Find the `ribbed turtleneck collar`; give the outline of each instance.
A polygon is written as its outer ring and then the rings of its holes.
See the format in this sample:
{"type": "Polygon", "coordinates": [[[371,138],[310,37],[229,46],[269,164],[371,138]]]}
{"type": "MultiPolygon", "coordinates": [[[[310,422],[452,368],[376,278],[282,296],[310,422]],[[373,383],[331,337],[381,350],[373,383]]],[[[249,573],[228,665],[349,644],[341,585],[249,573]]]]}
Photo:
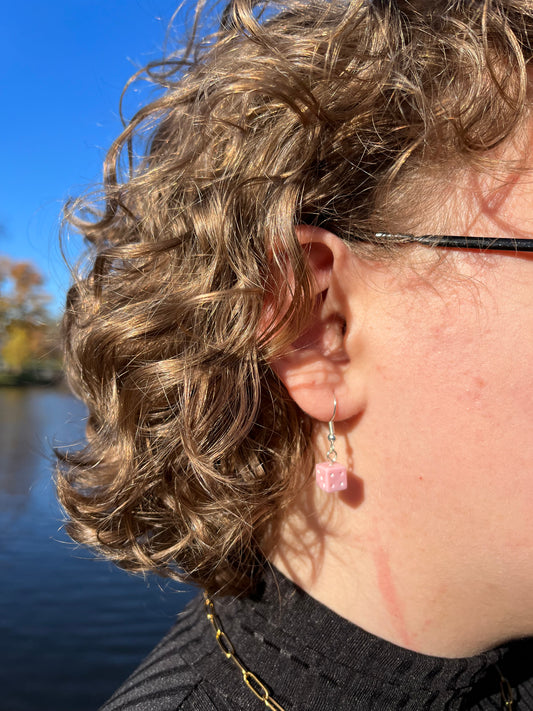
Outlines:
{"type": "MultiPolygon", "coordinates": [[[[517,710],[533,709],[533,685],[529,679],[533,665],[533,643],[529,641],[498,648],[470,658],[448,659],[418,654],[378,638],[341,617],[308,595],[278,571],[269,571],[255,595],[250,598],[219,600],[216,605],[224,626],[242,660],[269,686],[274,697],[289,711],[352,711],[356,709],[381,711],[495,709],[501,708],[499,667],[521,696],[517,710]]],[[[249,691],[238,678],[234,692],[244,700],[249,691]]]]}

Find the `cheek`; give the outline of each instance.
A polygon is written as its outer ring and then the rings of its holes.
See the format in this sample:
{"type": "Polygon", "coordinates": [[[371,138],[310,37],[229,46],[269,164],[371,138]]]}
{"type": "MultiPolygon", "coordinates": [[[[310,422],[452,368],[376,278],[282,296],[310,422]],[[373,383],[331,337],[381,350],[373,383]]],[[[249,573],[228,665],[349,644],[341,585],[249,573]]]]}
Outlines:
{"type": "Polygon", "coordinates": [[[400,303],[381,318],[374,342],[376,367],[370,381],[367,415],[371,427],[384,433],[377,459],[393,496],[407,495],[422,505],[432,496],[443,517],[463,511],[466,516],[483,520],[511,503],[515,513],[533,504],[533,330],[525,335],[517,319],[481,308],[471,293],[469,298],[443,300],[439,298],[411,299],[408,308],[400,303]]]}

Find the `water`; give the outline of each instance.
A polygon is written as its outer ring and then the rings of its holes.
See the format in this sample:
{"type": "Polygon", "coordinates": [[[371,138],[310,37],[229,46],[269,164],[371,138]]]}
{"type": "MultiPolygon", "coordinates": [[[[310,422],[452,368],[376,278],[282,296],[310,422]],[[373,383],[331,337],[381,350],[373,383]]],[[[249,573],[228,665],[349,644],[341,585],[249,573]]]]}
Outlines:
{"type": "Polygon", "coordinates": [[[95,711],[128,675],[168,629],[179,612],[194,593],[191,588],[153,578],[147,581],[130,575],[94,558],[90,554],[69,542],[61,527],[61,512],[55,499],[52,482],[51,446],[57,443],[71,443],[82,437],[84,412],[83,406],[62,389],[6,388],[0,391],[0,711],[95,711]]]}

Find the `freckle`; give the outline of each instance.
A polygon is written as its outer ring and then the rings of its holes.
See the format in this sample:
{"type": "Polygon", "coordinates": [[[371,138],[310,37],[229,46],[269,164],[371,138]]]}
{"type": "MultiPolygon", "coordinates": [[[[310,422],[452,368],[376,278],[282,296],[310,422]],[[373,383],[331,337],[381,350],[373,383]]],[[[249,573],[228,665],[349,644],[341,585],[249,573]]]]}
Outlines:
{"type": "Polygon", "coordinates": [[[472,376],[471,386],[466,391],[469,398],[470,404],[478,406],[482,404],[483,400],[482,399],[483,392],[487,384],[486,380],[479,376],[472,376]]]}

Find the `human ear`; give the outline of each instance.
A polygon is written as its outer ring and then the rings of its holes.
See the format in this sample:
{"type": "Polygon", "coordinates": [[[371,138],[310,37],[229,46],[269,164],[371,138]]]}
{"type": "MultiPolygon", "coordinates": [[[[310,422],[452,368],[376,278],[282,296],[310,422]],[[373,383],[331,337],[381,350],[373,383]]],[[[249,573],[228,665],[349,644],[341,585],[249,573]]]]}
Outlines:
{"type": "Polygon", "coordinates": [[[310,320],[303,331],[286,352],[271,362],[272,367],[284,384],[289,394],[300,408],[316,420],[327,421],[332,417],[334,398],[337,402],[336,420],[340,421],[354,416],[360,412],[362,391],[357,374],[356,357],[357,348],[352,335],[352,302],[355,256],[344,242],[330,232],[318,227],[302,226],[297,228],[298,238],[307,262],[313,284],[314,308],[310,320]]]}

